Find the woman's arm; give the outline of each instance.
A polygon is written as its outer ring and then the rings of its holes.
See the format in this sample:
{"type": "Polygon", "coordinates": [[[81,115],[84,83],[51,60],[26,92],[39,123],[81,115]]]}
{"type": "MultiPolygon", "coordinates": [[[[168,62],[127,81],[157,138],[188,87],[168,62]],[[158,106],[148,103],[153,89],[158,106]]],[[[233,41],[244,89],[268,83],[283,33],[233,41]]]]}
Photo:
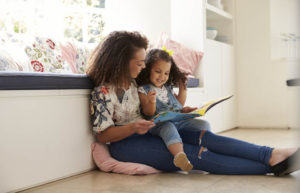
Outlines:
{"type": "Polygon", "coordinates": [[[185,84],[185,82],[184,84],[181,80],[179,83],[179,92],[177,96],[175,95],[177,99],[181,104],[183,107],[186,101],[187,94],[187,90],[185,84]]]}
{"type": "Polygon", "coordinates": [[[103,143],[120,141],[121,140],[135,133],[140,134],[145,134],[150,128],[155,126],[155,124],[151,121],[143,120],[139,120],[134,122],[123,126],[112,126],[103,131],[97,135],[98,140],[103,143]]]}
{"type": "Polygon", "coordinates": [[[142,108],[143,113],[147,116],[154,116],[154,115],[156,111],[156,92],[152,91],[149,91],[147,95],[142,93],[139,93],[139,96],[142,108]]]}

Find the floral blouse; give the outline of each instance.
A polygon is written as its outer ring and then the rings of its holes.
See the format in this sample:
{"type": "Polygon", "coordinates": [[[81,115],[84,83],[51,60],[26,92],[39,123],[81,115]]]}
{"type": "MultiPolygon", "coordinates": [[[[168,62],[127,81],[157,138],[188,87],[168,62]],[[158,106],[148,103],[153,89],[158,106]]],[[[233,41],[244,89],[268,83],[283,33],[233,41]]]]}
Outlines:
{"type": "Polygon", "coordinates": [[[133,122],[142,118],[140,111],[140,103],[136,85],[135,82],[132,82],[128,90],[120,90],[117,95],[117,90],[112,86],[101,86],[94,88],[91,94],[91,112],[93,128],[94,133],[99,133],[105,130],[110,126],[125,125],[131,122],[133,122]]]}

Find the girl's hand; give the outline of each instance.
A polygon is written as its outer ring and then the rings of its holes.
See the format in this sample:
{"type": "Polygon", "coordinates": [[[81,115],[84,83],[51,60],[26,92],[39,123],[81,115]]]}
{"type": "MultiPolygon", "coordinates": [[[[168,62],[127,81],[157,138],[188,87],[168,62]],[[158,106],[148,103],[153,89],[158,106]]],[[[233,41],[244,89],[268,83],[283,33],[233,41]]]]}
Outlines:
{"type": "Polygon", "coordinates": [[[184,81],[181,79],[179,83],[179,90],[178,94],[176,98],[180,103],[183,107],[184,106],[186,101],[187,95],[187,88],[184,81]]]}
{"type": "Polygon", "coordinates": [[[147,95],[148,99],[149,102],[152,103],[156,103],[156,92],[154,91],[149,91],[147,95]]]}
{"type": "Polygon", "coordinates": [[[197,109],[197,107],[192,107],[186,106],[185,108],[184,106],[181,112],[184,113],[189,113],[197,109]]]}
{"type": "Polygon", "coordinates": [[[186,88],[187,84],[187,79],[186,81],[180,80],[179,83],[179,88],[186,88]]]}
{"type": "Polygon", "coordinates": [[[143,134],[147,133],[149,129],[155,126],[155,125],[152,121],[148,121],[143,119],[139,120],[138,120],[132,123],[130,124],[132,124],[131,127],[134,131],[135,133],[139,134],[143,134]]]}

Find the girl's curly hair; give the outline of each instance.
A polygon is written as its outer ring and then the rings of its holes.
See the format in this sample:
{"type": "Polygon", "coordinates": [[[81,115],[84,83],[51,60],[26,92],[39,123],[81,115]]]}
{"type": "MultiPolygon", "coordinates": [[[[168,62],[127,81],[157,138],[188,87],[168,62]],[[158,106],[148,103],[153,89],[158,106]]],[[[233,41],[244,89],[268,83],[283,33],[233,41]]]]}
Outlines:
{"type": "Polygon", "coordinates": [[[187,79],[187,74],[180,71],[180,70],[175,63],[173,59],[166,51],[159,49],[152,49],[147,53],[145,61],[146,66],[141,72],[136,79],[137,83],[139,86],[152,83],[150,81],[150,76],[151,70],[154,64],[158,61],[162,60],[167,62],[171,62],[171,67],[168,81],[166,83],[167,86],[176,87],[180,86],[179,85],[180,80],[184,83],[186,83],[187,79]]]}
{"type": "Polygon", "coordinates": [[[89,65],[86,73],[92,80],[95,86],[98,86],[102,84],[110,84],[117,87],[122,87],[125,85],[130,83],[132,79],[130,75],[129,64],[130,61],[134,56],[137,50],[142,48],[147,49],[148,45],[148,41],[147,38],[138,32],[116,31],[109,34],[104,40],[104,41],[97,46],[91,55],[89,59],[89,65]]]}

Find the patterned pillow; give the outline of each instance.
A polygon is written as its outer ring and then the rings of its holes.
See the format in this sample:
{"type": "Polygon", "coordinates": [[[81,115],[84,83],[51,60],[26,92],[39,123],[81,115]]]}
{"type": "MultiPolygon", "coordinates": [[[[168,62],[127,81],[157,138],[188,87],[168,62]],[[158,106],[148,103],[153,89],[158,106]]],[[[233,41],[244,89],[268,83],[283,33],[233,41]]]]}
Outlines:
{"type": "Polygon", "coordinates": [[[19,69],[12,57],[11,57],[9,53],[2,49],[0,49],[0,71],[19,71],[19,69]]]}
{"type": "Polygon", "coordinates": [[[73,42],[77,50],[76,59],[76,66],[78,73],[82,74],[86,72],[86,69],[88,61],[89,56],[91,53],[91,48],[90,50],[87,46],[80,42],[76,41],[73,42]]]}
{"type": "Polygon", "coordinates": [[[31,66],[29,65],[29,61],[27,57],[22,48],[17,44],[8,44],[4,46],[0,46],[0,64],[0,71],[22,71],[31,72],[32,70],[31,66]]]}
{"type": "Polygon", "coordinates": [[[180,69],[181,70],[191,75],[193,74],[196,68],[200,63],[201,60],[203,56],[203,52],[197,51],[194,50],[186,47],[179,43],[175,41],[170,39],[167,35],[168,34],[163,33],[160,37],[158,42],[156,46],[155,47],[160,49],[164,46],[169,50],[170,50],[174,51],[172,56],[174,60],[174,61],[180,69]]]}
{"type": "Polygon", "coordinates": [[[0,48],[8,52],[5,55],[1,56],[1,70],[12,70],[25,71],[42,72],[65,73],[75,73],[84,74],[87,66],[88,58],[92,50],[82,43],[75,40],[60,41],[56,41],[52,38],[40,37],[34,37],[34,39],[31,37],[25,37],[21,38],[18,34],[11,34],[4,32],[0,32],[0,48]]]}
{"type": "Polygon", "coordinates": [[[5,31],[0,31],[0,42],[1,62],[0,70],[3,71],[32,71],[32,69],[29,63],[28,57],[26,55],[23,48],[24,44],[24,40],[25,38],[19,34],[11,33],[9,33],[5,31]]]}
{"type": "Polygon", "coordinates": [[[25,47],[25,52],[29,58],[31,66],[32,66],[34,72],[46,72],[61,73],[65,73],[72,72],[69,66],[62,57],[61,50],[57,43],[52,39],[48,38],[40,37],[35,37],[35,39],[32,44],[29,45],[25,47]]]}

